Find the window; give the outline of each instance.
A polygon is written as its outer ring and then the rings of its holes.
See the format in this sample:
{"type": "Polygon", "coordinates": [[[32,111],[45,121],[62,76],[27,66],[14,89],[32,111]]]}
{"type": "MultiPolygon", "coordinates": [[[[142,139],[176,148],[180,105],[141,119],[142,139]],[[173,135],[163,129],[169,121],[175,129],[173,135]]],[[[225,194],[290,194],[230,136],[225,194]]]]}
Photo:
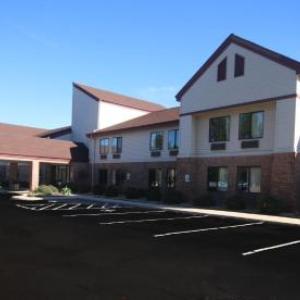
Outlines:
{"type": "Polygon", "coordinates": [[[259,167],[239,167],[238,170],[238,177],[237,186],[239,191],[245,192],[256,193],[260,193],[261,189],[261,168],[259,167]]]}
{"type": "Polygon", "coordinates": [[[227,58],[224,59],[219,63],[217,71],[217,81],[222,81],[226,79],[226,72],[227,62],[227,58]]]}
{"type": "Polygon", "coordinates": [[[228,169],[225,167],[209,167],[208,170],[208,190],[211,191],[227,191],[228,189],[228,169]]]}
{"type": "Polygon", "coordinates": [[[122,185],[124,182],[126,178],[126,172],[124,170],[118,169],[116,170],[112,170],[112,184],[118,186],[122,185]]]}
{"type": "Polygon", "coordinates": [[[108,173],[107,169],[99,169],[99,174],[98,181],[100,185],[107,185],[108,181],[108,173]]]}
{"type": "Polygon", "coordinates": [[[173,188],[175,187],[176,177],[176,170],[173,168],[167,170],[167,187],[169,188],[173,188]]]}
{"type": "Polygon", "coordinates": [[[179,130],[177,129],[173,129],[175,130],[169,130],[168,133],[168,149],[171,150],[176,150],[178,149],[179,139],[179,130]]]}
{"type": "Polygon", "coordinates": [[[261,138],[263,137],[264,119],[264,112],[253,112],[249,113],[246,113],[240,114],[239,137],[241,139],[252,139],[261,138]]]}
{"type": "Polygon", "coordinates": [[[245,58],[237,54],[235,56],[235,63],[234,76],[237,77],[242,76],[244,75],[245,59],[245,58]]]}
{"type": "Polygon", "coordinates": [[[148,176],[149,182],[149,187],[160,187],[162,182],[162,170],[160,169],[149,169],[149,178],[148,176]]]}
{"type": "Polygon", "coordinates": [[[230,130],[230,116],[225,116],[227,117],[223,117],[211,118],[209,124],[209,141],[212,142],[228,141],[229,140],[230,130]]]}
{"type": "Polygon", "coordinates": [[[111,147],[112,153],[119,154],[122,152],[122,137],[114,137],[113,136],[112,141],[111,147]]]}
{"type": "Polygon", "coordinates": [[[109,138],[103,138],[101,139],[100,140],[100,147],[99,151],[100,149],[100,154],[107,154],[109,151],[109,138]]]}
{"type": "Polygon", "coordinates": [[[161,132],[152,132],[150,136],[150,150],[153,151],[162,150],[163,148],[163,133],[161,132]]]}

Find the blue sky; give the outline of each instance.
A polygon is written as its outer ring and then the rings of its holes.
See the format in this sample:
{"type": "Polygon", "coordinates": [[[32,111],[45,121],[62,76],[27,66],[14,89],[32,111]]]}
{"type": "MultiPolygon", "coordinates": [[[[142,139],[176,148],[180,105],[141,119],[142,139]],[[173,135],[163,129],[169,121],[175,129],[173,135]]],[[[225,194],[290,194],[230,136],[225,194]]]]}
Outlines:
{"type": "Polygon", "coordinates": [[[300,30],[299,21],[300,1],[262,1],[253,0],[233,1],[198,1],[143,0],[53,1],[12,1],[0,1],[0,105],[0,122],[4,122],[51,128],[70,124],[71,112],[72,82],[78,82],[158,102],[167,106],[173,106],[177,104],[173,97],[176,93],[226,37],[232,32],[296,59],[300,60],[300,30]]]}

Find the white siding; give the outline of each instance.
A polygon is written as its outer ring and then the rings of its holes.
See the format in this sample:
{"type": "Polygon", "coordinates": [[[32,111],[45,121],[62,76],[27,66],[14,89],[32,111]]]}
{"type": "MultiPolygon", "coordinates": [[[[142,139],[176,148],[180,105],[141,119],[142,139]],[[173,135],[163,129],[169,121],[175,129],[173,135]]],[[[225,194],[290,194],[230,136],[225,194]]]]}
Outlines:
{"type": "Polygon", "coordinates": [[[195,116],[196,130],[196,151],[192,154],[195,156],[224,156],[247,155],[254,154],[256,155],[269,153],[273,152],[274,140],[275,107],[275,103],[263,103],[265,104],[247,106],[231,109],[215,111],[216,112],[204,113],[196,117],[195,116]],[[239,119],[240,113],[253,112],[256,111],[264,111],[264,131],[263,138],[259,139],[259,148],[251,149],[241,149],[241,140],[239,140],[239,119]],[[219,117],[222,116],[230,116],[230,140],[226,144],[226,150],[214,151],[210,151],[209,132],[209,119],[213,117],[219,117]]]}
{"type": "Polygon", "coordinates": [[[222,107],[256,100],[276,97],[296,93],[296,73],[294,71],[239,46],[231,44],[209,68],[193,85],[186,93],[181,100],[181,113],[184,113],[222,107]],[[245,76],[234,78],[234,57],[236,53],[245,57],[245,76]],[[227,56],[227,78],[223,81],[217,82],[217,65],[227,56]]]}
{"type": "MultiPolygon", "coordinates": [[[[169,161],[175,161],[176,157],[169,155],[168,144],[168,130],[174,129],[178,129],[178,125],[173,127],[154,127],[151,129],[140,129],[133,131],[129,131],[114,135],[109,135],[106,137],[110,137],[110,143],[113,136],[119,137],[120,135],[123,139],[123,147],[120,159],[112,159],[111,150],[107,159],[103,160],[100,159],[99,150],[99,138],[95,140],[96,145],[96,149],[95,154],[96,163],[115,163],[138,162],[146,162],[169,161]],[[155,131],[163,131],[164,137],[163,149],[160,157],[151,157],[150,153],[150,133],[155,131]]],[[[91,154],[91,159],[93,156],[91,154]]]]}
{"type": "Polygon", "coordinates": [[[100,106],[98,118],[99,120],[98,126],[99,124],[99,129],[102,129],[116,124],[121,123],[134,118],[147,114],[148,112],[128,107],[113,104],[106,102],[100,101],[100,106]]]}
{"type": "Polygon", "coordinates": [[[86,134],[92,132],[93,130],[98,128],[98,120],[99,102],[90,97],[78,89],[74,87],[73,88],[72,115],[72,137],[73,141],[85,143],[88,147],[89,143],[89,139],[86,136],[86,134]]]}

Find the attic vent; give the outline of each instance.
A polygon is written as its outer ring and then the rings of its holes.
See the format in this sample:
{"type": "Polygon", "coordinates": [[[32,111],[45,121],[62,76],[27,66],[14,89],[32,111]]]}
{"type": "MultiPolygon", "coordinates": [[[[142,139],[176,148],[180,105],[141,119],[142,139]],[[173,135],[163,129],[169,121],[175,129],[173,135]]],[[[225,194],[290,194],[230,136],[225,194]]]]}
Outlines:
{"type": "Polygon", "coordinates": [[[226,79],[226,75],[227,63],[227,58],[225,58],[219,63],[217,73],[217,81],[222,81],[226,79]]]}
{"type": "Polygon", "coordinates": [[[235,56],[235,63],[234,76],[236,77],[243,76],[244,74],[245,62],[245,58],[237,54],[235,56]]]}

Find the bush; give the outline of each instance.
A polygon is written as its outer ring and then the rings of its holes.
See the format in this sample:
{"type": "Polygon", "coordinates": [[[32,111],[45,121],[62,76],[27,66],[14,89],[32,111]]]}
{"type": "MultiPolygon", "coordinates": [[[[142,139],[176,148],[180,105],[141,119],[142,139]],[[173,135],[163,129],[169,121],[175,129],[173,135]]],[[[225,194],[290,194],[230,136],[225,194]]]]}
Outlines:
{"type": "Polygon", "coordinates": [[[183,197],[181,192],[174,189],[170,189],[166,191],[164,195],[164,202],[171,204],[175,204],[182,203],[183,201],[183,197]]]}
{"type": "Polygon", "coordinates": [[[160,201],[162,196],[161,193],[160,189],[158,188],[152,188],[146,192],[146,196],[147,200],[152,201],[160,201]]]}
{"type": "Polygon", "coordinates": [[[129,187],[125,190],[125,194],[124,192],[126,198],[129,199],[136,199],[141,198],[145,196],[145,193],[143,189],[136,188],[134,187],[129,187]]]}
{"type": "Polygon", "coordinates": [[[104,195],[108,197],[115,197],[119,195],[119,188],[117,186],[113,185],[109,186],[108,186],[105,191],[104,195]]]}
{"type": "Polygon", "coordinates": [[[246,202],[243,196],[244,195],[236,194],[235,195],[229,196],[225,201],[225,207],[230,210],[244,210],[246,207],[246,202]]]}
{"type": "Polygon", "coordinates": [[[40,186],[33,192],[39,195],[45,196],[56,195],[54,194],[59,194],[59,192],[57,188],[55,186],[51,185],[42,185],[40,186]]]}
{"type": "Polygon", "coordinates": [[[70,189],[68,186],[66,186],[61,189],[61,193],[66,196],[70,196],[72,193],[71,187],[70,189]]]}
{"type": "Polygon", "coordinates": [[[268,195],[259,195],[257,199],[257,208],[260,213],[273,214],[278,214],[285,211],[288,211],[288,207],[287,206],[282,199],[278,198],[268,195]]]}
{"type": "Polygon", "coordinates": [[[213,198],[211,193],[207,193],[198,197],[193,200],[193,205],[197,207],[209,207],[214,206],[213,198]]]}
{"type": "Polygon", "coordinates": [[[96,195],[103,195],[105,193],[106,187],[103,185],[95,185],[93,188],[93,193],[96,195]]]}

